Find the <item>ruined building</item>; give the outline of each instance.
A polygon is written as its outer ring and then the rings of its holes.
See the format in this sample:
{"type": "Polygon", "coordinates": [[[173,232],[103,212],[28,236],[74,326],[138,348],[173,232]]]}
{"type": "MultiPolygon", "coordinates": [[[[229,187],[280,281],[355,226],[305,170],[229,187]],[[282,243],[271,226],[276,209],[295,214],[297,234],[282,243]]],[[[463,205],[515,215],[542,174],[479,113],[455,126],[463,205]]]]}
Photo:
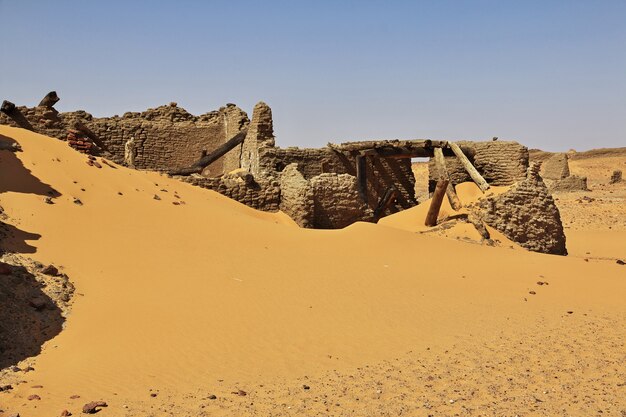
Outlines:
{"type": "Polygon", "coordinates": [[[356,221],[377,221],[380,217],[416,206],[415,178],[411,168],[411,157],[431,157],[429,178],[417,179],[428,182],[432,193],[443,172],[432,157],[437,149],[443,158],[447,178],[452,186],[472,179],[466,165],[471,165],[481,179],[492,185],[515,185],[508,194],[495,199],[486,199],[477,214],[481,221],[494,227],[528,249],[548,253],[566,254],[565,241],[558,211],[545,185],[535,170],[529,174],[528,149],[516,142],[495,141],[483,142],[455,142],[467,161],[465,167],[447,142],[426,140],[388,140],[331,144],[322,148],[280,148],[275,145],[271,108],[262,102],[255,105],[251,121],[242,110],[232,104],[199,116],[193,116],[173,103],[140,113],[126,113],[120,117],[96,118],[83,111],[60,113],[54,109],[56,94],[51,93],[39,105],[33,108],[17,107],[5,100],[0,115],[0,123],[21,127],[64,140],[78,132],[94,144],[93,151],[128,167],[166,172],[183,181],[218,192],[260,210],[287,212],[301,227],[320,228],[342,228],[356,221]],[[541,231],[526,232],[529,218],[533,218],[537,227],[547,231],[544,237],[541,231]]]}

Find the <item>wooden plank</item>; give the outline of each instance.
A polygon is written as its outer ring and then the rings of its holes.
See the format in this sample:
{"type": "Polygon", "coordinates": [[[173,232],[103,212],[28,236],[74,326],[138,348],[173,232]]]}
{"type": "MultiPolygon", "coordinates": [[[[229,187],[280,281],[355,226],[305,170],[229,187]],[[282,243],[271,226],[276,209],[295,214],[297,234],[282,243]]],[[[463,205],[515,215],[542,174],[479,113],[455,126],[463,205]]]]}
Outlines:
{"type": "Polygon", "coordinates": [[[445,192],[450,180],[445,179],[440,179],[438,182],[429,207],[425,222],[425,225],[431,227],[437,225],[437,220],[445,192]]]}
{"type": "Polygon", "coordinates": [[[40,106],[51,108],[57,103],[60,99],[57,94],[56,91],[51,91],[42,99],[38,105],[38,106],[42,107],[40,106]]]}
{"type": "Polygon", "coordinates": [[[356,173],[358,192],[361,200],[367,204],[367,171],[366,173],[367,160],[365,155],[357,155],[356,160],[356,173]]]}
{"type": "Polygon", "coordinates": [[[225,143],[217,148],[209,154],[201,157],[196,163],[189,167],[176,170],[170,172],[170,175],[183,175],[187,176],[196,173],[200,173],[209,165],[243,142],[247,133],[247,129],[237,134],[225,143]]]}
{"type": "Polygon", "coordinates": [[[478,186],[483,192],[483,193],[491,187],[489,185],[476,169],[462,151],[456,143],[450,141],[449,145],[452,150],[472,179],[478,186]]]}
{"type": "MultiPolygon", "coordinates": [[[[443,152],[441,148],[435,148],[434,151],[435,164],[439,175],[439,179],[443,179],[450,180],[446,165],[444,156],[443,152]]],[[[462,205],[452,183],[450,181],[446,188],[446,195],[451,206],[453,210],[457,211],[461,209],[462,205]]]]}
{"type": "Polygon", "coordinates": [[[374,216],[377,221],[385,211],[390,207],[392,202],[398,197],[398,192],[396,188],[392,186],[387,189],[384,194],[381,198],[377,206],[374,211],[374,216]]]}

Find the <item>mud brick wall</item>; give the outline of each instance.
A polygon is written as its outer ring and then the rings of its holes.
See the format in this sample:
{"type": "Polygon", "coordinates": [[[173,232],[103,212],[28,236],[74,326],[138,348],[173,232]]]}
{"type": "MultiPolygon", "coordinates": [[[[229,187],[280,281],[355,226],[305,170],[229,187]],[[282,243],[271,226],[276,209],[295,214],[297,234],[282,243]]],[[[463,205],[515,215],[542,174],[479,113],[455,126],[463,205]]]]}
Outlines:
{"type": "MultiPolygon", "coordinates": [[[[456,143],[461,146],[470,148],[472,152],[466,156],[489,184],[497,186],[506,186],[525,179],[529,163],[528,149],[519,143],[511,141],[496,141],[480,142],[460,141],[456,143]]],[[[456,184],[472,180],[456,157],[445,157],[446,164],[452,184],[456,184]]],[[[432,157],[429,163],[429,191],[433,193],[438,178],[438,174],[432,157]]]]}
{"type": "Polygon", "coordinates": [[[336,229],[345,227],[357,221],[373,221],[373,212],[359,198],[357,186],[356,177],[346,174],[324,173],[312,178],[310,183],[313,190],[314,202],[314,227],[321,229],[336,229]]]}
{"type": "Polygon", "coordinates": [[[315,223],[314,214],[314,204],[315,206],[314,191],[309,180],[305,179],[298,169],[297,163],[291,163],[280,174],[280,183],[281,195],[280,210],[289,215],[300,227],[314,227],[315,223]]]}
{"type": "Polygon", "coordinates": [[[570,173],[569,167],[568,158],[567,154],[563,153],[557,153],[546,159],[543,163],[541,167],[541,174],[542,178],[552,180],[560,180],[569,177],[570,173]]]}
{"type": "Polygon", "coordinates": [[[505,193],[492,197],[487,197],[479,202],[478,216],[487,224],[493,227],[528,250],[550,254],[567,255],[566,240],[559,211],[546,185],[538,174],[539,168],[529,169],[528,178],[515,184],[505,193]]]}
{"type": "MultiPolygon", "coordinates": [[[[198,159],[202,151],[211,151],[225,142],[248,125],[249,121],[246,113],[231,103],[215,111],[198,116],[192,115],[173,103],[143,112],[128,112],[123,115],[104,118],[95,118],[90,114],[83,111],[60,113],[53,109],[42,107],[29,108],[23,107],[18,108],[36,132],[64,140],[75,121],[81,122],[104,143],[111,159],[115,162],[140,169],[166,171],[190,165],[198,159]]],[[[210,166],[204,174],[208,175],[218,175],[238,168],[241,149],[236,148],[210,166]]],[[[17,125],[13,120],[4,114],[0,114],[0,124],[17,125]]]]}
{"type": "MultiPolygon", "coordinates": [[[[295,163],[305,179],[309,180],[322,174],[330,173],[356,175],[356,160],[354,156],[335,151],[329,148],[310,149],[304,148],[283,148],[267,147],[259,150],[259,163],[260,171],[274,177],[289,165],[295,163]]],[[[368,207],[374,209],[388,187],[395,187],[400,193],[397,204],[391,211],[397,211],[415,206],[417,203],[414,190],[415,180],[409,159],[397,159],[368,157],[366,167],[368,207]]]]}
{"type": "Polygon", "coordinates": [[[280,206],[281,192],[279,183],[277,181],[255,180],[251,177],[241,179],[237,179],[232,176],[215,177],[211,178],[193,175],[189,176],[174,177],[197,186],[215,191],[250,207],[263,211],[274,212],[279,210],[280,206]]]}

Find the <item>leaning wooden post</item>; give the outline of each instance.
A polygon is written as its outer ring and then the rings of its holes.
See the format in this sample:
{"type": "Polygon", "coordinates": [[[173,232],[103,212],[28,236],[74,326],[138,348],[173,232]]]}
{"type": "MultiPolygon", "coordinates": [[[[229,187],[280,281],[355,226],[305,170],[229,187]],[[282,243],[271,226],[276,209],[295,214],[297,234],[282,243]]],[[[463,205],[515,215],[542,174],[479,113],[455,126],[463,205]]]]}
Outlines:
{"type": "Polygon", "coordinates": [[[356,173],[358,192],[361,200],[367,204],[367,184],[366,161],[366,156],[362,155],[356,155],[356,173]]]}
{"type": "Polygon", "coordinates": [[[51,91],[44,97],[38,105],[38,106],[42,107],[40,106],[51,108],[57,103],[60,99],[57,94],[56,91],[51,91]]]}
{"type": "Polygon", "coordinates": [[[447,187],[450,181],[446,179],[440,179],[438,182],[432,198],[430,206],[425,221],[425,225],[431,227],[436,226],[439,213],[440,209],[447,187]]]}
{"type": "Polygon", "coordinates": [[[476,169],[462,151],[456,143],[450,141],[449,145],[452,150],[459,160],[474,182],[477,184],[480,189],[484,192],[490,188],[489,184],[485,180],[476,169]]]}
{"type": "Polygon", "coordinates": [[[5,99],[0,106],[0,111],[10,117],[19,127],[33,131],[34,131],[34,128],[26,118],[16,106],[15,104],[5,99]]]}
{"type": "MultiPolygon", "coordinates": [[[[449,173],[448,173],[443,152],[443,150],[439,147],[435,148],[434,149],[435,164],[439,175],[439,179],[445,179],[450,180],[449,173]]],[[[463,207],[452,183],[450,181],[446,188],[446,195],[451,206],[453,210],[457,211],[463,207]]]]}

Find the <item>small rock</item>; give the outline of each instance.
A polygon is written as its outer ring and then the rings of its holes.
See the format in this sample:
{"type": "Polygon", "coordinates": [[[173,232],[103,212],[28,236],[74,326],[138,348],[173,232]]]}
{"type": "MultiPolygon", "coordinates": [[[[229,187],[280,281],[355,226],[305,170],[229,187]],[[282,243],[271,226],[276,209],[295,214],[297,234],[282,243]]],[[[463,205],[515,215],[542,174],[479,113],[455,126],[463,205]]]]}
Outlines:
{"type": "Polygon", "coordinates": [[[537,293],[534,291],[529,291],[529,294],[534,295],[537,293]]]}
{"type": "Polygon", "coordinates": [[[99,411],[99,408],[104,407],[108,407],[107,403],[103,401],[94,401],[84,405],[82,409],[82,412],[86,414],[94,414],[99,411]]]}
{"type": "Polygon", "coordinates": [[[615,262],[619,265],[626,265],[626,262],[622,261],[624,260],[619,259],[615,262]]]}
{"type": "Polygon", "coordinates": [[[73,395],[68,398],[72,399],[76,399],[80,398],[80,395],[73,395]]]}
{"type": "Polygon", "coordinates": [[[77,198],[74,198],[73,200],[74,204],[80,205],[82,206],[83,204],[81,200],[77,198]]]}
{"type": "Polygon", "coordinates": [[[210,395],[209,394],[208,399],[213,400],[217,399],[216,395],[212,395],[214,394],[210,395]]]}
{"type": "Polygon", "coordinates": [[[309,390],[310,388],[310,386],[309,386],[305,384],[302,386],[304,390],[309,390]]]}
{"type": "Polygon", "coordinates": [[[59,274],[58,268],[51,264],[47,266],[42,270],[42,273],[51,276],[58,276],[59,274]]]}
{"type": "Polygon", "coordinates": [[[567,311],[567,314],[573,314],[573,311],[567,311]]]}
{"type": "Polygon", "coordinates": [[[154,200],[161,200],[161,198],[157,195],[155,194],[153,197],[154,200]]]}
{"type": "Polygon", "coordinates": [[[28,367],[24,368],[23,372],[27,373],[26,372],[34,371],[36,369],[30,366],[26,366],[28,367]]]}
{"type": "Polygon", "coordinates": [[[240,389],[237,391],[233,391],[232,394],[235,394],[239,396],[246,396],[247,394],[248,393],[240,389]]]}
{"type": "Polygon", "coordinates": [[[30,388],[37,388],[35,389],[43,388],[43,386],[41,385],[34,385],[30,388]]]}
{"type": "Polygon", "coordinates": [[[0,386],[0,392],[12,390],[13,389],[12,385],[2,385],[4,386],[0,386]]]}
{"type": "Polygon", "coordinates": [[[52,198],[50,197],[46,197],[44,200],[45,203],[48,204],[54,204],[54,202],[52,198]]]}
{"type": "Polygon", "coordinates": [[[9,369],[11,369],[11,371],[15,372],[19,372],[23,370],[17,366],[13,366],[9,369]]]}
{"type": "Polygon", "coordinates": [[[10,414],[6,417],[20,417],[20,414],[18,413],[13,413],[11,414],[10,414]]]}
{"type": "Polygon", "coordinates": [[[542,286],[543,284],[544,286],[544,282],[540,281],[538,281],[537,284],[538,285],[542,286]]]}
{"type": "Polygon", "coordinates": [[[150,396],[154,398],[155,396],[156,398],[158,394],[156,393],[150,393],[150,396]]]}
{"type": "Polygon", "coordinates": [[[36,394],[33,394],[29,396],[26,398],[29,400],[41,400],[41,397],[40,396],[36,394]]]}
{"type": "Polygon", "coordinates": [[[60,415],[62,417],[67,417],[72,415],[72,413],[66,409],[62,411],[60,415]]]}

